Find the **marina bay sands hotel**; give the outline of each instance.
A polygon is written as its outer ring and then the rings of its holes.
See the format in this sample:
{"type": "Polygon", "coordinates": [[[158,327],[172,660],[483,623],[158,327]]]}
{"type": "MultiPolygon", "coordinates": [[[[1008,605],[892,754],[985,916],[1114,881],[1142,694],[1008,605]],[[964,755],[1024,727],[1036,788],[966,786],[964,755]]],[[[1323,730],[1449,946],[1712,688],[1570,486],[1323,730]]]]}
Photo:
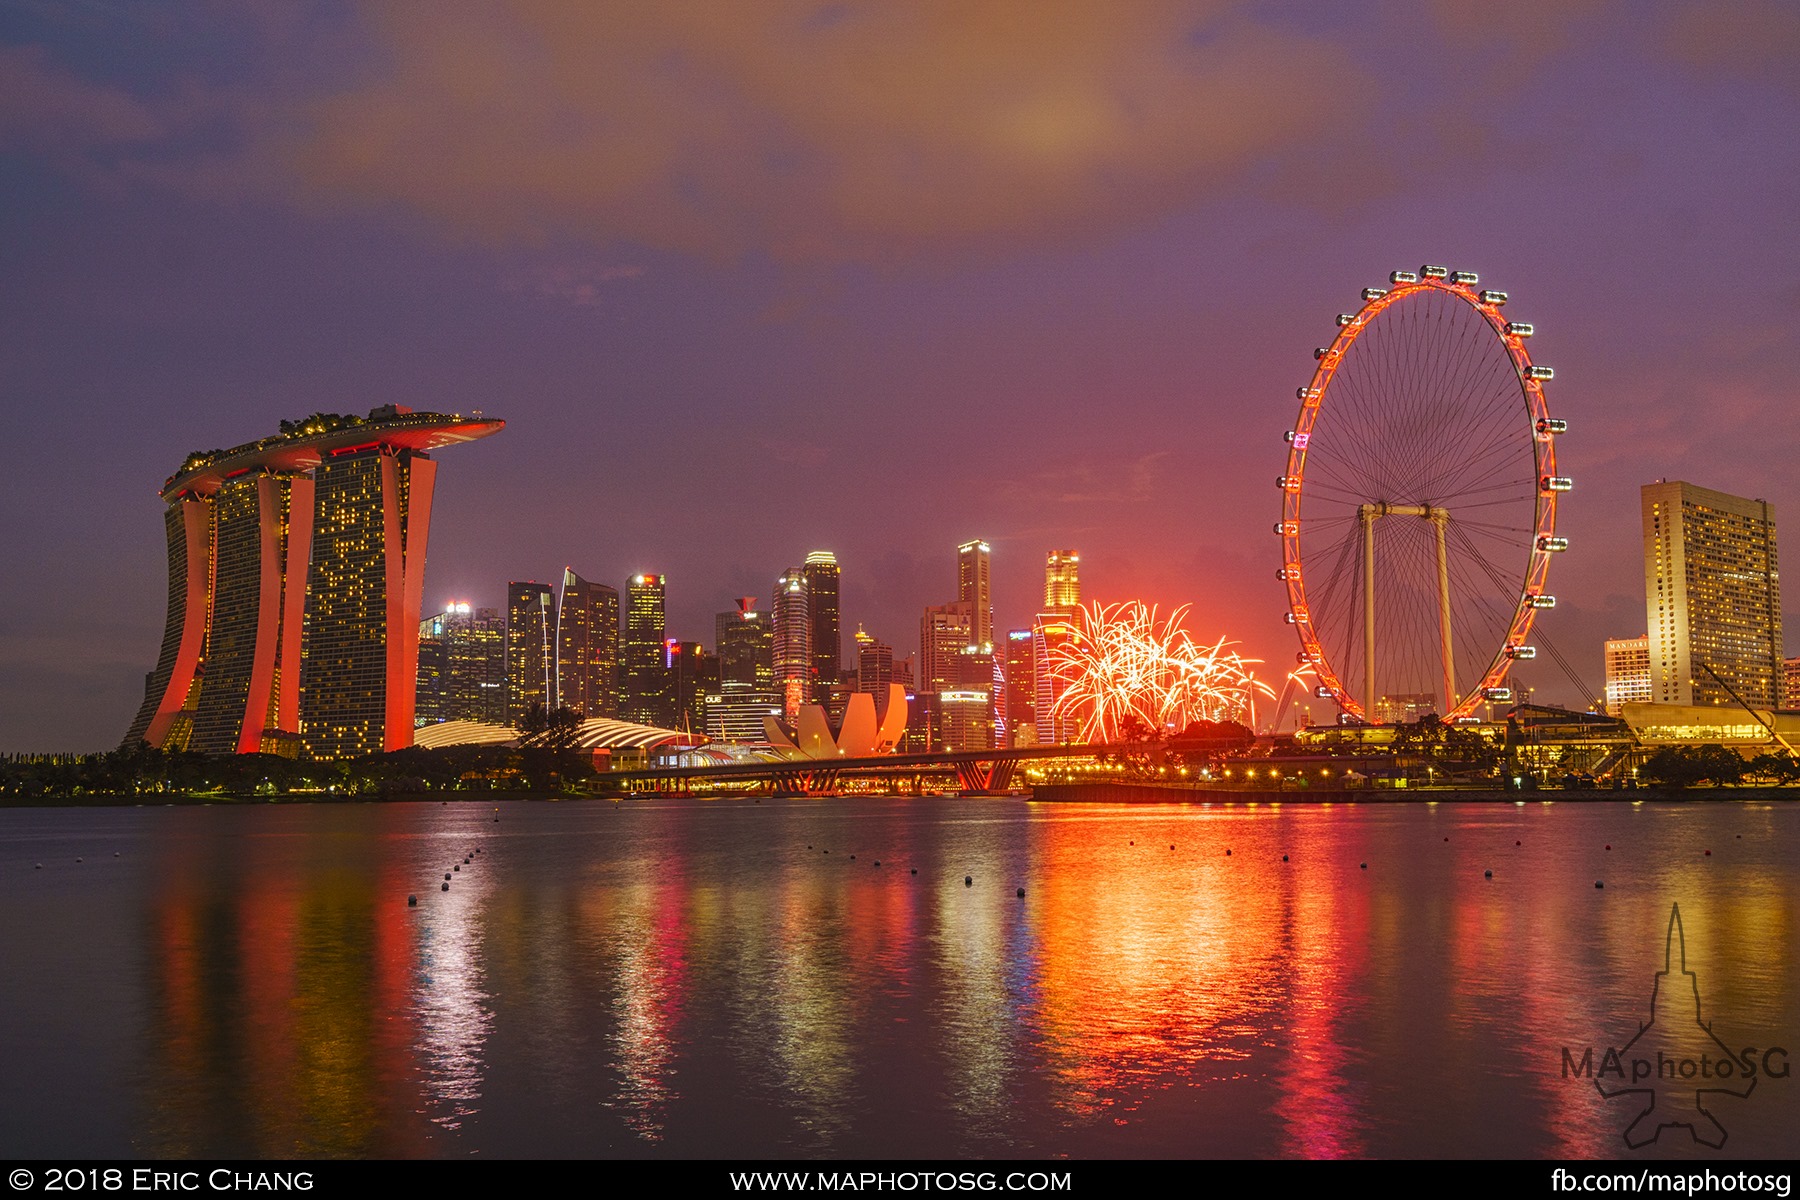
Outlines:
{"type": "Polygon", "coordinates": [[[318,413],[254,443],[191,455],[163,487],[169,568],[168,612],[161,652],[125,742],[214,753],[300,753],[317,758],[348,758],[412,745],[424,565],[437,465],[428,452],[491,435],[505,426],[501,420],[423,413],[388,405],[361,417],[318,413]]]}

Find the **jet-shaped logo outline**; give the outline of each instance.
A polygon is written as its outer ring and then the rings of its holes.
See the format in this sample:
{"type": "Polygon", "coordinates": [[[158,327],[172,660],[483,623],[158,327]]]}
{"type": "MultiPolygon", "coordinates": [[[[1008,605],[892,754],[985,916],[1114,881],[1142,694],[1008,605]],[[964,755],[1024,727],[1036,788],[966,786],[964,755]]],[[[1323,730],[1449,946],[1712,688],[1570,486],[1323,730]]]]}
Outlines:
{"type": "MultiPolygon", "coordinates": [[[[1607,1099],[1637,1094],[1646,1098],[1645,1106],[1622,1134],[1628,1148],[1639,1149],[1657,1142],[1665,1129],[1686,1128],[1696,1142],[1714,1149],[1721,1149],[1729,1136],[1707,1106],[1707,1097],[1719,1094],[1745,1099],[1755,1090],[1756,1078],[1750,1075],[1741,1092],[1714,1079],[1692,1088],[1693,1098],[1691,1110],[1684,1104],[1690,1081],[1678,1080],[1672,1088],[1666,1080],[1652,1087],[1622,1087],[1609,1092],[1600,1074],[1595,1075],[1596,1089],[1607,1099]],[[1676,1100],[1665,1116],[1658,1113],[1659,1100],[1665,1098],[1676,1100]]],[[[1712,1030],[1711,1023],[1702,1019],[1697,975],[1686,968],[1685,935],[1677,904],[1672,904],[1665,949],[1665,968],[1656,974],[1649,1020],[1640,1024],[1637,1034],[1617,1052],[1615,1062],[1631,1061],[1631,1049],[1655,1027],[1664,1001],[1679,1003],[1680,992],[1665,993],[1665,984],[1678,977],[1677,987],[1690,994],[1695,1025],[1718,1049],[1721,1058],[1736,1064],[1737,1058],[1712,1030]]]]}

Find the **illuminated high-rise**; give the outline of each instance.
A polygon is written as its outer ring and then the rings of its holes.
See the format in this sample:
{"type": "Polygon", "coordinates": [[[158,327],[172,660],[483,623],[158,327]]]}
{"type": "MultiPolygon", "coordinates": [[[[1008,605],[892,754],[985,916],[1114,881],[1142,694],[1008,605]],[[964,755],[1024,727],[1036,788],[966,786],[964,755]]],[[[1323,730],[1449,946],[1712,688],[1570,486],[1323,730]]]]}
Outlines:
{"type": "Polygon", "coordinates": [[[522,726],[534,708],[548,713],[557,706],[555,686],[555,616],[554,597],[550,585],[533,581],[515,581],[508,584],[506,640],[507,716],[511,724],[522,726]]]}
{"type": "Polygon", "coordinates": [[[448,720],[472,720],[495,724],[506,724],[505,625],[498,609],[476,607],[465,601],[453,601],[441,612],[420,622],[415,723],[420,726],[448,720]]]}
{"type": "Polygon", "coordinates": [[[298,753],[333,759],[402,748],[412,743],[421,598],[436,466],[428,451],[491,435],[505,423],[384,406],[363,417],[323,413],[282,424],[277,434],[226,450],[191,454],[162,490],[169,561],[169,611],[157,665],[147,678],[145,699],[126,737],[168,749],[298,753]]]}
{"type": "Polygon", "coordinates": [[[1775,709],[1780,703],[1784,661],[1774,515],[1769,504],[1674,481],[1661,481],[1641,487],[1651,701],[1669,704],[1734,704],[1732,693],[1753,709],[1775,709]]]}
{"type": "Polygon", "coordinates": [[[1004,709],[1009,740],[1013,746],[1033,744],[1037,739],[1035,708],[1036,702],[1036,671],[1033,633],[1028,629],[1008,631],[1004,644],[1005,701],[1004,709]]]}
{"type": "Polygon", "coordinates": [[[1080,606],[1079,555],[1073,550],[1053,550],[1048,553],[1046,562],[1044,612],[1071,612],[1080,606]]]}
{"type": "Polygon", "coordinates": [[[975,640],[975,624],[971,602],[958,601],[949,604],[926,607],[922,618],[920,637],[921,654],[918,686],[921,691],[938,692],[953,687],[958,677],[958,658],[975,640]]]}
{"type": "Polygon", "coordinates": [[[790,722],[796,719],[800,706],[811,701],[814,680],[811,638],[812,630],[811,607],[804,568],[794,567],[783,572],[777,582],[773,598],[774,669],[776,689],[781,694],[785,718],[790,722]]]}
{"type": "Polygon", "coordinates": [[[840,595],[840,569],[831,551],[813,551],[807,555],[802,569],[805,576],[810,618],[811,667],[813,679],[813,701],[823,703],[828,692],[838,683],[841,669],[840,595]]]}
{"type": "Polygon", "coordinates": [[[619,711],[619,594],[613,587],[583,579],[570,568],[565,568],[557,610],[556,651],[557,705],[574,710],[586,717],[617,718],[619,711]]]}
{"type": "Polygon", "coordinates": [[[1652,698],[1649,640],[1646,634],[1635,638],[1607,639],[1604,644],[1605,676],[1605,712],[1614,717],[1622,716],[1625,703],[1650,702],[1652,698]]]}
{"type": "Polygon", "coordinates": [[[1068,714],[1058,714],[1057,705],[1065,686],[1055,669],[1059,651],[1078,631],[1081,596],[1079,580],[1079,556],[1074,550],[1055,550],[1047,554],[1045,577],[1045,608],[1038,614],[1032,630],[1032,647],[1035,732],[1038,742],[1065,744],[1077,737],[1077,724],[1068,714]]]}
{"type": "Polygon", "coordinates": [[[719,703],[707,705],[706,733],[720,741],[761,742],[765,737],[763,717],[772,713],[780,716],[783,706],[774,682],[774,637],[771,613],[759,609],[755,597],[742,597],[737,610],[716,614],[716,646],[719,680],[719,703]]]}
{"type": "Polygon", "coordinates": [[[620,648],[621,678],[620,717],[626,721],[663,728],[673,728],[676,717],[666,653],[665,577],[659,574],[634,574],[628,585],[620,648]]]}
{"type": "Polygon", "coordinates": [[[970,605],[972,625],[972,641],[976,644],[992,644],[994,627],[990,580],[990,545],[977,538],[958,547],[958,601],[970,605]]]}

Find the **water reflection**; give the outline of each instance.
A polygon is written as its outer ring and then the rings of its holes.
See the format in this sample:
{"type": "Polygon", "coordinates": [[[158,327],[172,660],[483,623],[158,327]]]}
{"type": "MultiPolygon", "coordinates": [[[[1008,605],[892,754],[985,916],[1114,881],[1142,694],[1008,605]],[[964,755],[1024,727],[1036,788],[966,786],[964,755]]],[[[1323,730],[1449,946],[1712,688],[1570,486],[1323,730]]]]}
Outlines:
{"type": "MultiPolygon", "coordinates": [[[[1800,874],[1792,810],[1730,806],[1052,807],[995,801],[868,801],[756,805],[722,801],[509,805],[499,826],[484,806],[387,805],[160,810],[133,818],[144,873],[57,885],[106,888],[70,911],[109,913],[143,945],[141,978],[112,1002],[72,988],[61,1002],[126,1032],[138,1066],[133,1142],[92,1152],[161,1156],[652,1155],[1290,1155],[1617,1155],[1630,1116],[1560,1070],[1562,1047],[1623,1045],[1646,1017],[1672,903],[1679,901],[1704,1015],[1730,1044],[1765,1046],[1800,1036],[1795,960],[1800,874]]],[[[1770,1079],[1730,1113],[1733,1151],[1794,1152],[1800,1088],[1770,1079]]],[[[32,979],[31,944],[14,934],[5,946],[32,979]]],[[[3,1124],[30,1137],[32,1114],[6,1112],[3,1124]]],[[[46,876],[0,883],[4,901],[46,876]]]]}

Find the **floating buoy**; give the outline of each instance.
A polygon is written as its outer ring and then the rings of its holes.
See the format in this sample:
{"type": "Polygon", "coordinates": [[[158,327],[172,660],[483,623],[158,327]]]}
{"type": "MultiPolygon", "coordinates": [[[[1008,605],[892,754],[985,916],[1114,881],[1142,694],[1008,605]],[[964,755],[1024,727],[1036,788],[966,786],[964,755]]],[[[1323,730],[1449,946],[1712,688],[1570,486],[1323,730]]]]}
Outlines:
{"type": "Polygon", "coordinates": [[[1026,894],[1024,887],[1019,887],[1016,891],[1017,898],[1023,899],[1026,894]]]}
{"type": "Polygon", "coordinates": [[[910,874],[915,876],[919,873],[916,868],[912,868],[910,874]]]}
{"type": "Polygon", "coordinates": [[[1604,885],[1603,881],[1597,880],[1594,885],[1596,889],[1602,889],[1604,885]]]}
{"type": "Polygon", "coordinates": [[[1285,854],[1282,857],[1282,861],[1285,862],[1289,861],[1289,856],[1285,854]]]}
{"type": "Polygon", "coordinates": [[[1712,850],[1708,849],[1704,852],[1705,856],[1711,856],[1712,850]]]}
{"type": "Polygon", "coordinates": [[[408,895],[408,903],[409,907],[417,906],[417,899],[416,895],[408,895]]]}
{"type": "Polygon", "coordinates": [[[449,882],[446,882],[441,885],[441,891],[446,892],[450,890],[449,882]]]}
{"type": "Polygon", "coordinates": [[[1522,841],[1516,839],[1515,846],[1522,846],[1522,841]]]}
{"type": "Polygon", "coordinates": [[[453,866],[453,871],[460,872],[460,864],[453,866]]]}
{"type": "Polygon", "coordinates": [[[965,886],[972,886],[972,876],[965,876],[965,886]]]}
{"type": "Polygon", "coordinates": [[[1367,863],[1363,861],[1360,865],[1360,868],[1366,870],[1367,868],[1367,863]]]}
{"type": "Polygon", "coordinates": [[[1446,843],[1450,840],[1447,836],[1443,839],[1446,843]]]}
{"type": "Polygon", "coordinates": [[[82,863],[84,860],[79,856],[74,860],[78,863],[82,863]]]}
{"type": "Polygon", "coordinates": [[[1484,877],[1490,879],[1493,877],[1493,873],[1491,869],[1484,871],[1484,877]]]}
{"type": "Polygon", "coordinates": [[[1169,848],[1172,851],[1176,849],[1175,845],[1171,844],[1169,848]]]}
{"type": "Polygon", "coordinates": [[[35,868],[40,870],[44,868],[41,862],[35,864],[35,868]]]}
{"type": "Polygon", "coordinates": [[[807,849],[811,850],[815,848],[812,844],[808,844],[807,849]]]}
{"type": "Polygon", "coordinates": [[[449,881],[451,878],[451,873],[446,873],[443,877],[445,881],[449,881]]]}
{"type": "Polygon", "coordinates": [[[1231,856],[1233,851],[1229,848],[1225,850],[1225,856],[1231,856]]]}
{"type": "Polygon", "coordinates": [[[877,867],[881,867],[881,860],[874,860],[873,866],[877,867]]]}
{"type": "Polygon", "coordinates": [[[850,861],[854,861],[856,857],[854,854],[848,856],[850,861]]]}
{"type": "Polygon", "coordinates": [[[116,858],[121,857],[120,852],[114,852],[114,857],[116,858]]]}

